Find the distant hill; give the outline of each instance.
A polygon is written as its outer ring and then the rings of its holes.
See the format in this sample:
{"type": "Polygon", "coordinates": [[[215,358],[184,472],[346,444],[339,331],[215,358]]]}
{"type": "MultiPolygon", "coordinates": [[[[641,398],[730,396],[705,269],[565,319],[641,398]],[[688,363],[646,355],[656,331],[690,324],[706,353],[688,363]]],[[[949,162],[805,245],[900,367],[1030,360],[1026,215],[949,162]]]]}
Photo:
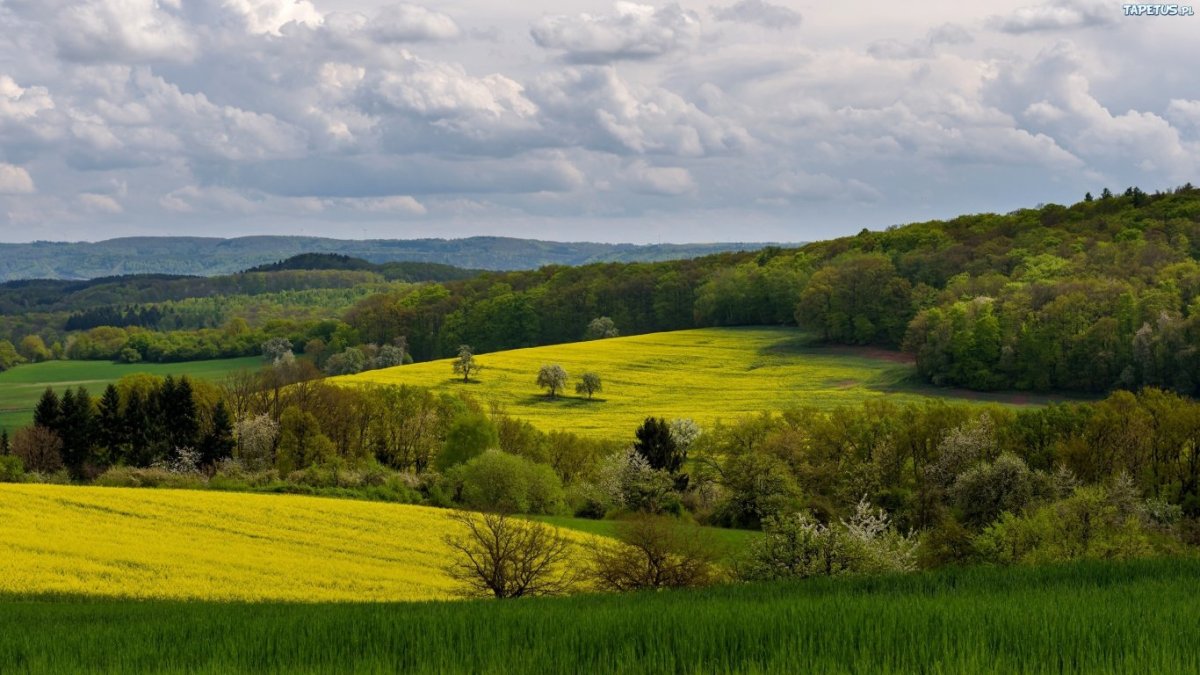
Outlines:
{"type": "Polygon", "coordinates": [[[727,251],[756,250],[766,245],[759,243],[673,244],[636,245],[581,242],[556,242],[499,237],[475,237],[463,239],[345,240],[309,237],[256,236],[231,239],[187,237],[148,237],[115,239],[92,243],[38,242],[23,244],[0,244],[0,281],[19,279],[86,279],[134,274],[211,275],[228,274],[308,253],[330,253],[359,258],[371,263],[410,262],[446,264],[461,268],[496,270],[534,269],[549,264],[576,265],[597,262],[624,262],[680,259],[727,251]]]}
{"type": "Polygon", "coordinates": [[[401,261],[396,262],[376,263],[342,254],[320,253],[305,253],[277,262],[253,267],[245,272],[267,272],[309,270],[328,270],[377,272],[390,281],[406,281],[410,282],[425,281],[451,281],[469,278],[480,274],[484,270],[471,270],[440,263],[401,261]]]}

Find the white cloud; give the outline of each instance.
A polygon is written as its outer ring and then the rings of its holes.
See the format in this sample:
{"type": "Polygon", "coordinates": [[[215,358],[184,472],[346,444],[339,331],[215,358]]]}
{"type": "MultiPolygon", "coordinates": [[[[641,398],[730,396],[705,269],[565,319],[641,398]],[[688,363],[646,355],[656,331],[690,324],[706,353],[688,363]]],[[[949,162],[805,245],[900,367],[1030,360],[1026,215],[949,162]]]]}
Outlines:
{"type": "Polygon", "coordinates": [[[383,8],[371,23],[371,31],[378,40],[386,42],[410,42],[454,39],[460,37],[462,31],[455,21],[447,15],[415,5],[401,4],[383,8]]]}
{"type": "Polygon", "coordinates": [[[710,8],[715,19],[722,21],[755,24],[766,28],[781,29],[797,26],[803,21],[800,13],[786,7],[770,3],[765,0],[740,0],[729,6],[714,6],[710,8]]]}
{"type": "Polygon", "coordinates": [[[660,8],[629,2],[616,2],[614,15],[581,14],[572,16],[562,15],[544,17],[532,26],[531,34],[535,42],[543,48],[562,51],[566,60],[582,63],[598,63],[624,59],[648,59],[695,47],[700,37],[700,21],[698,15],[673,3],[660,8]]]}
{"type": "Polygon", "coordinates": [[[427,213],[426,207],[413,197],[405,195],[387,197],[337,200],[330,202],[336,205],[366,212],[388,214],[423,215],[427,213]]]}
{"type": "Polygon", "coordinates": [[[1076,29],[1104,25],[1114,22],[1121,12],[1119,4],[1094,2],[1087,0],[1061,0],[1040,5],[1022,7],[1007,15],[994,16],[988,21],[992,27],[1003,32],[1016,34],[1046,31],[1076,29]]]}
{"type": "Polygon", "coordinates": [[[688,170],[680,167],[660,167],[650,166],[644,162],[638,161],[631,165],[624,173],[624,177],[630,189],[635,192],[643,194],[662,196],[679,196],[689,194],[696,190],[696,183],[688,170]]]}
{"type": "Polygon", "coordinates": [[[78,198],[85,210],[93,213],[113,215],[123,213],[124,209],[120,203],[111,196],[107,195],[92,193],[81,193],[78,198]]]}
{"type": "MultiPolygon", "coordinates": [[[[314,26],[321,24],[324,17],[311,2],[304,0],[223,0],[224,7],[232,10],[241,16],[250,32],[278,35],[285,26],[292,23],[314,26]]],[[[189,2],[195,0],[178,0],[182,2],[189,2]]]]}
{"type": "Polygon", "coordinates": [[[394,4],[383,0],[0,0],[0,164],[5,186],[0,215],[8,223],[58,222],[65,238],[136,232],[240,233],[294,227],[332,235],[360,223],[375,234],[395,234],[380,223],[405,222],[413,234],[516,232],[554,238],[719,236],[736,221],[740,238],[805,239],[907,220],[1070,199],[1105,182],[1154,188],[1196,180],[1200,165],[1200,108],[1192,64],[1200,54],[1185,21],[1108,20],[1120,9],[1066,1],[1017,10],[997,0],[973,5],[946,3],[918,12],[880,0],[866,0],[851,13],[834,4],[776,0],[562,4],[550,17],[519,3],[394,4]],[[803,7],[803,30],[773,30],[795,25],[803,7]],[[1047,46],[1046,35],[1071,41],[1047,46]]]}
{"type": "Polygon", "coordinates": [[[197,47],[194,35],[182,17],[178,3],[162,2],[155,0],[86,0],[76,3],[69,3],[60,9],[50,9],[53,14],[54,35],[60,54],[69,59],[84,62],[108,61],[133,62],[148,60],[186,60],[193,57],[197,47]]]}
{"type": "Polygon", "coordinates": [[[35,185],[28,171],[22,167],[4,163],[0,163],[0,194],[8,195],[25,194],[35,193],[35,185]]]}

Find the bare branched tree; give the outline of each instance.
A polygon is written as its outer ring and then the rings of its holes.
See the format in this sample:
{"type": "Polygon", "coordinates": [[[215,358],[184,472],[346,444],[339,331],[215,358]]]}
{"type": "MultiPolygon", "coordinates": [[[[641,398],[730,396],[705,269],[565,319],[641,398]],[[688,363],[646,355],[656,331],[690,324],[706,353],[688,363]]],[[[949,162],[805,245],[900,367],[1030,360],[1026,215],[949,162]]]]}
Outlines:
{"type": "Polygon", "coordinates": [[[568,564],[573,545],[554,528],[542,523],[515,518],[503,513],[477,513],[458,511],[451,518],[463,526],[465,533],[446,535],[445,541],[455,553],[455,559],[446,567],[448,574],[462,585],[461,592],[464,596],[507,598],[562,595],[570,591],[579,581],[579,573],[568,564]]]}
{"type": "Polygon", "coordinates": [[[668,517],[656,516],[642,516],[619,524],[617,532],[619,543],[609,546],[598,546],[594,551],[591,571],[600,588],[617,591],[703,586],[716,582],[718,573],[716,563],[719,555],[714,545],[699,528],[679,524],[668,517]]]}

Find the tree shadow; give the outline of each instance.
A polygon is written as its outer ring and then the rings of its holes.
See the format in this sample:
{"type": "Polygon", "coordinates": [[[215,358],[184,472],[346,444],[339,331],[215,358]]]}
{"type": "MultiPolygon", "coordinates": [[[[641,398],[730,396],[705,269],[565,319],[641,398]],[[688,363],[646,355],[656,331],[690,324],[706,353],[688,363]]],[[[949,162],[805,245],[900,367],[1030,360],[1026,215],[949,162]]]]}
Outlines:
{"type": "Polygon", "coordinates": [[[544,394],[542,395],[530,395],[522,398],[517,402],[523,405],[534,406],[550,406],[564,408],[569,408],[584,407],[594,404],[600,404],[606,402],[606,399],[598,398],[589,399],[585,397],[575,396],[560,395],[555,398],[551,398],[544,394]]]}

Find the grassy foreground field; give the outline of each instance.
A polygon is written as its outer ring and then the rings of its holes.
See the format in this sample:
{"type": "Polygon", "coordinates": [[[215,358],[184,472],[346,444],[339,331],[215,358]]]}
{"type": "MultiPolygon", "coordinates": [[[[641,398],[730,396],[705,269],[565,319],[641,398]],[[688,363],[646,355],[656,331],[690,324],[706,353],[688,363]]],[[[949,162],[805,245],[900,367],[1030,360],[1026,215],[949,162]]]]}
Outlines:
{"type": "Polygon", "coordinates": [[[905,577],[821,580],[784,584],[722,587],[710,590],[526,601],[404,604],[242,604],[143,602],[0,602],[0,672],[343,673],[572,673],[1192,673],[1200,671],[1200,613],[1194,598],[1200,565],[1195,559],[1089,564],[1044,568],[950,570],[905,577]]]}
{"type": "Polygon", "coordinates": [[[86,386],[94,397],[100,395],[105,386],[125,376],[137,373],[147,373],[157,375],[186,375],[192,379],[215,380],[242,369],[256,369],[262,366],[261,356],[240,358],[161,364],[152,363],[124,364],[101,361],[54,361],[23,365],[0,373],[0,428],[13,429],[31,423],[33,407],[47,386],[58,388],[86,386]]]}
{"type": "MultiPolygon", "coordinates": [[[[453,377],[450,360],[421,363],[334,379],[344,383],[408,384],[471,393],[486,403],[498,403],[510,413],[546,430],[567,430],[601,437],[623,428],[631,431],[648,415],[693,418],[703,424],[769,409],[806,405],[829,408],[888,395],[908,401],[927,396],[955,396],[957,391],[929,389],[909,390],[914,367],[892,353],[812,347],[804,335],[791,328],[722,328],[678,331],[499,352],[476,356],[484,369],[475,382],[465,383],[453,377]],[[568,382],[569,393],[551,401],[534,383],[542,364],[561,364],[572,378],[591,370],[602,377],[604,389],[593,402],[574,394],[574,379],[568,382]]],[[[989,400],[1007,400],[1002,396],[992,396],[989,400]]]]}
{"type": "Polygon", "coordinates": [[[452,598],[453,582],[443,571],[449,552],[442,535],[457,528],[446,510],[415,506],[282,495],[256,495],[199,491],[0,484],[0,596],[35,596],[47,594],[98,597],[265,601],[390,601],[452,598]]]}

